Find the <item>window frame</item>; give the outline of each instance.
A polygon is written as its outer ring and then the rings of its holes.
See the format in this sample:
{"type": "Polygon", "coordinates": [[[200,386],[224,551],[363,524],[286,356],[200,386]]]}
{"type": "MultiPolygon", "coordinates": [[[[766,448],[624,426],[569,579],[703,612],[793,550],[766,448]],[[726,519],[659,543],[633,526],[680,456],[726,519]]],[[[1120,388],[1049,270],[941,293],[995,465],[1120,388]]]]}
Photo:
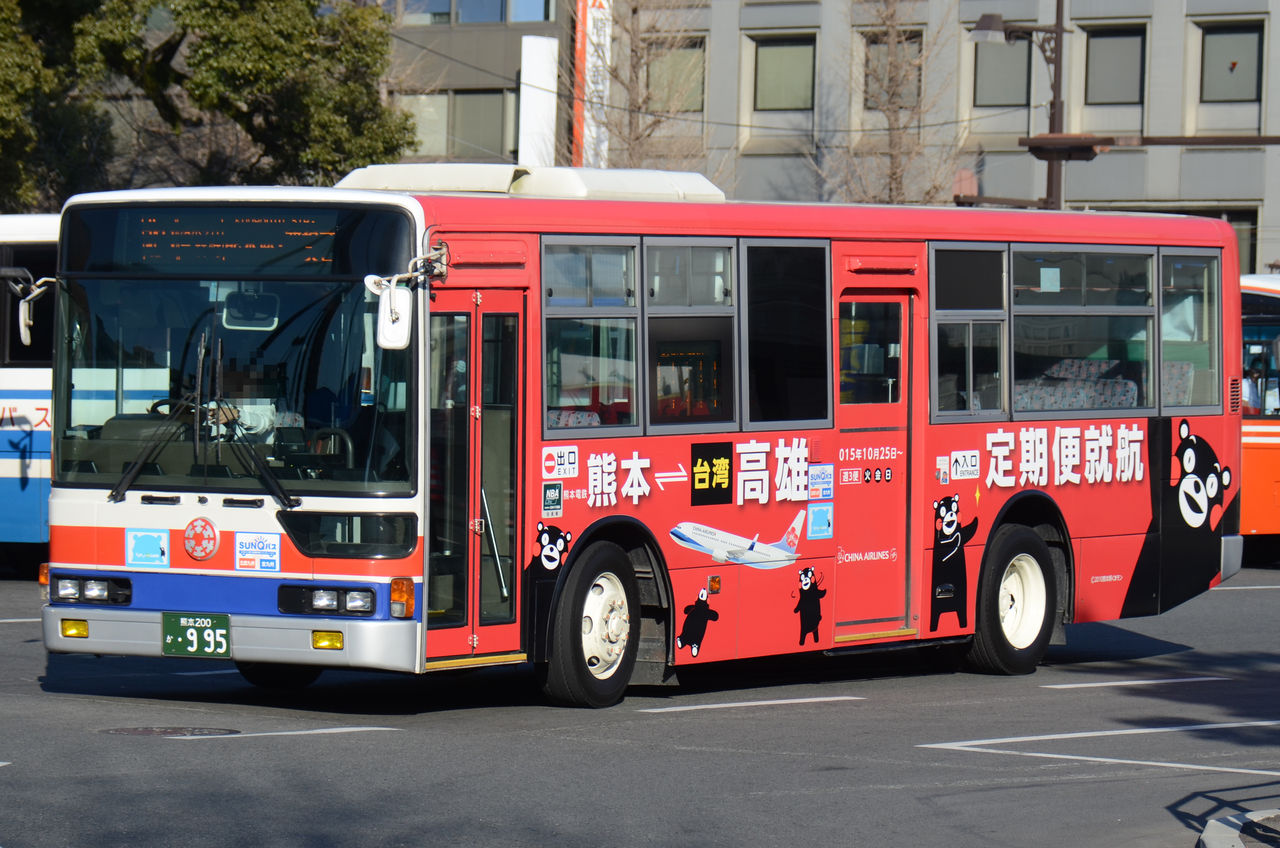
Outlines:
{"type": "Polygon", "coordinates": [[[935,423],[990,421],[1006,421],[1009,417],[1011,390],[1009,375],[1010,351],[1010,316],[1011,284],[1009,243],[1005,242],[962,242],[932,241],[928,243],[929,269],[929,334],[928,341],[930,380],[930,420],[935,423]],[[1000,404],[992,409],[974,409],[971,398],[966,410],[940,409],[938,326],[966,324],[970,340],[966,350],[966,382],[971,387],[974,378],[972,348],[973,325],[992,323],[999,325],[1001,379],[999,384],[1000,404]],[[1003,305],[1000,309],[988,308],[937,308],[937,281],[938,264],[935,255],[940,251],[966,251],[1001,254],[1003,281],[1001,287],[1003,305]]]}
{"type": "Polygon", "coordinates": [[[1264,84],[1265,40],[1265,24],[1260,21],[1243,21],[1217,24],[1213,23],[1200,23],[1201,37],[1201,56],[1198,93],[1198,102],[1202,104],[1261,104],[1264,84]],[[1206,48],[1209,36],[1220,34],[1255,34],[1257,38],[1257,50],[1255,61],[1254,97],[1244,99],[1234,98],[1219,98],[1207,99],[1205,95],[1206,48]]]}
{"type": "Polygon", "coordinates": [[[651,111],[663,114],[688,115],[701,114],[706,110],[707,81],[707,59],[706,36],[702,34],[690,34],[680,43],[662,50],[651,41],[645,45],[646,60],[644,69],[645,89],[651,111]],[[655,58],[659,60],[668,58],[687,50],[697,50],[701,61],[696,63],[701,78],[699,85],[693,86],[686,92],[675,91],[675,97],[666,96],[672,92],[664,93],[660,103],[651,86],[652,79],[651,68],[656,65],[655,58]],[[676,103],[679,108],[670,108],[671,99],[686,101],[693,98],[696,91],[697,108],[683,108],[687,102],[676,103]]]}
{"type": "Polygon", "coordinates": [[[976,109],[999,108],[1027,108],[1030,104],[1031,62],[1031,41],[1027,39],[1019,39],[1011,43],[978,43],[974,45],[974,81],[972,105],[976,109]],[[1021,100],[1017,102],[979,102],[979,88],[981,81],[980,65],[983,52],[992,47],[1019,48],[1023,53],[1022,73],[1023,81],[1021,100]]]}
{"type": "Polygon", "coordinates": [[[1218,248],[1203,248],[1162,245],[1157,250],[1156,260],[1157,274],[1156,308],[1157,314],[1155,364],[1156,373],[1160,376],[1156,398],[1161,415],[1195,415],[1199,414],[1216,415],[1222,412],[1226,400],[1224,348],[1225,344],[1223,265],[1223,251],[1218,248]],[[1164,289],[1164,261],[1166,257],[1205,257],[1216,259],[1217,278],[1215,291],[1217,296],[1215,339],[1209,346],[1210,356],[1217,361],[1211,367],[1211,374],[1216,372],[1218,397],[1216,403],[1182,405],[1164,402],[1164,322],[1165,318],[1164,289]]]}
{"type": "Polygon", "coordinates": [[[1010,403],[1013,421],[1042,418],[1069,419],[1134,416],[1145,417],[1156,413],[1160,391],[1158,346],[1160,327],[1157,288],[1159,284],[1158,249],[1156,245],[1122,245],[1074,242],[1018,242],[1009,244],[1010,302],[1009,390],[1012,399],[1014,391],[1015,326],[1019,317],[1138,318],[1146,318],[1148,322],[1148,370],[1145,402],[1132,407],[1097,407],[1017,411],[1010,403]],[[1150,257],[1150,281],[1149,302],[1146,306],[1089,304],[1017,305],[1012,299],[1013,275],[1013,255],[1018,252],[1035,253],[1077,253],[1085,255],[1144,255],[1150,257]]]}
{"type": "Polygon", "coordinates": [[[540,375],[541,399],[538,410],[544,439],[550,441],[571,438],[633,436],[642,434],[647,413],[647,363],[644,338],[643,295],[639,285],[642,281],[640,259],[642,252],[642,239],[638,236],[576,236],[542,235],[539,251],[539,278],[538,295],[541,318],[540,334],[544,362],[540,375]],[[632,319],[634,328],[632,406],[632,423],[623,425],[590,425],[550,427],[548,421],[550,391],[549,356],[549,324],[553,319],[632,319]],[[552,305],[547,302],[545,278],[547,247],[559,245],[582,247],[612,247],[630,249],[632,253],[633,282],[636,286],[633,305],[552,305]]]}
{"type": "Polygon", "coordinates": [[[753,64],[751,102],[753,112],[782,113],[802,114],[814,112],[816,102],[817,38],[815,33],[802,33],[780,34],[754,34],[749,36],[753,45],[753,64]],[[807,105],[790,107],[760,106],[760,75],[761,71],[760,50],[762,46],[769,47],[798,46],[808,46],[811,53],[808,69],[809,85],[807,105]]]}
{"type": "Polygon", "coordinates": [[[741,331],[738,355],[738,373],[740,406],[738,418],[743,432],[752,432],[797,429],[817,429],[833,426],[835,411],[835,376],[833,371],[832,326],[834,306],[832,268],[832,243],[830,239],[778,238],[739,238],[738,243],[738,308],[741,331]],[[748,255],[752,247],[812,247],[824,250],[824,314],[821,325],[814,330],[822,334],[825,346],[824,365],[825,369],[826,417],[819,419],[752,420],[750,413],[750,389],[751,335],[750,330],[751,280],[748,274],[748,255]]]}
{"type": "Polygon", "coordinates": [[[641,238],[641,263],[640,270],[643,332],[640,346],[643,351],[643,366],[646,373],[643,420],[646,432],[663,433],[689,433],[737,431],[743,419],[741,371],[744,367],[742,318],[743,288],[739,255],[740,239],[656,236],[641,238]],[[656,389],[651,383],[656,379],[649,322],[655,318],[661,321],[672,321],[685,318],[692,320],[703,318],[719,319],[728,318],[730,325],[730,350],[723,359],[731,370],[728,388],[733,413],[728,418],[703,422],[696,421],[680,422],[654,420],[656,389]],[[649,295],[649,247],[704,247],[729,249],[728,269],[732,286],[731,303],[725,306],[703,305],[651,305],[649,295]]]}
{"type": "Polygon", "coordinates": [[[1145,107],[1146,84],[1147,80],[1148,42],[1147,27],[1140,25],[1117,25],[1087,29],[1086,34],[1085,79],[1083,104],[1087,107],[1110,107],[1133,106],[1145,107]],[[1128,100],[1096,100],[1092,88],[1093,73],[1095,66],[1093,60],[1093,49],[1094,39],[1122,38],[1136,36],[1139,44],[1138,66],[1139,70],[1136,99],[1128,100]]]}
{"type": "MultiPolygon", "coordinates": [[[[881,29],[869,29],[862,32],[864,45],[863,80],[862,98],[864,110],[870,112],[901,111],[919,111],[924,94],[923,77],[924,72],[923,61],[918,61],[913,67],[914,92],[911,98],[895,105],[894,110],[886,110],[880,105],[873,105],[871,96],[872,68],[875,47],[888,47],[888,31],[881,29]]],[[[916,60],[920,60],[925,54],[925,33],[923,28],[899,28],[898,32],[902,45],[914,45],[916,60]]]]}

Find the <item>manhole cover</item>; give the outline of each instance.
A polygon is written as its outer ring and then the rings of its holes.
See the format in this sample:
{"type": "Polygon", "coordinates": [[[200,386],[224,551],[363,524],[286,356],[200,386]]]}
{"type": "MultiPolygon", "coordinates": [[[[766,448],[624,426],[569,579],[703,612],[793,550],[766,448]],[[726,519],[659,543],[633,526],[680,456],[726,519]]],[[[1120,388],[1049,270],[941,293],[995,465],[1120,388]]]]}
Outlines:
{"type": "Polygon", "coordinates": [[[108,729],[100,732],[117,735],[140,736],[174,737],[225,736],[237,734],[241,732],[233,729],[201,727],[135,727],[108,729]]]}

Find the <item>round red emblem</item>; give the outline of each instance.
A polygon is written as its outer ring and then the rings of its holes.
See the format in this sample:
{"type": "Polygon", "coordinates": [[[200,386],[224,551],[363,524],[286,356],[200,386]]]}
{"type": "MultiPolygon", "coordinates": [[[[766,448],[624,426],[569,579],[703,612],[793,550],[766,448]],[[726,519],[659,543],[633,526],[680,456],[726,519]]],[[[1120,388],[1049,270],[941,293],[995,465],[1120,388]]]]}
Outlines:
{"type": "Polygon", "coordinates": [[[217,551],[219,544],[219,535],[213,523],[206,518],[200,517],[189,522],[184,531],[184,548],[187,554],[195,560],[202,561],[211,558],[217,551]]]}

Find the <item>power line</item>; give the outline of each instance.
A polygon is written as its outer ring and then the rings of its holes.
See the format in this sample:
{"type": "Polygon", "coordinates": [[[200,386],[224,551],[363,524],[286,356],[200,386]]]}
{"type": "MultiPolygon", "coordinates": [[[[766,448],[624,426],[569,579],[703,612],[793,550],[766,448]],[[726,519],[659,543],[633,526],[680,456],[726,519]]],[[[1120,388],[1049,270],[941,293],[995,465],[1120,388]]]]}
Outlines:
{"type": "MultiPolygon", "coordinates": [[[[493,77],[516,88],[525,85],[534,90],[550,93],[558,98],[571,104],[579,102],[588,107],[661,120],[748,131],[786,131],[786,128],[737,122],[719,121],[696,117],[686,117],[686,113],[657,112],[603,102],[531,84],[461,59],[392,32],[392,38],[452,63],[493,77]]],[[[1013,107],[999,112],[935,122],[911,124],[906,130],[935,129],[968,125],[1034,109],[1047,108],[1048,102],[1013,107]]],[[[892,132],[889,128],[865,127],[841,129],[813,129],[814,133],[820,135],[866,135],[892,132]]]]}

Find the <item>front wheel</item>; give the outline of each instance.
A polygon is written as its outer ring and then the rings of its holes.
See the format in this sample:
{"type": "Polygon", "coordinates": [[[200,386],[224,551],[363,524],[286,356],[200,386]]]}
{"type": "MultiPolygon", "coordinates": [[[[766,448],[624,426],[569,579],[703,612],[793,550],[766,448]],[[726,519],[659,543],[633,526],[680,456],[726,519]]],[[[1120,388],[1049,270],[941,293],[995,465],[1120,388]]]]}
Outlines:
{"type": "Polygon", "coordinates": [[[1053,575],[1050,551],[1043,539],[1031,529],[1020,525],[1005,525],[996,532],[988,543],[977,601],[975,637],[967,659],[980,671],[1003,674],[1024,674],[1032,672],[1043,657],[1052,634],[1052,616],[1057,607],[1056,599],[1057,585],[1053,575]]]}
{"type": "Polygon", "coordinates": [[[630,680],[638,648],[640,621],[634,573],[625,551],[613,543],[597,542],[587,548],[568,575],[557,608],[551,636],[550,657],[545,673],[544,691],[551,699],[564,704],[595,707],[608,707],[621,699],[630,680]]]}

